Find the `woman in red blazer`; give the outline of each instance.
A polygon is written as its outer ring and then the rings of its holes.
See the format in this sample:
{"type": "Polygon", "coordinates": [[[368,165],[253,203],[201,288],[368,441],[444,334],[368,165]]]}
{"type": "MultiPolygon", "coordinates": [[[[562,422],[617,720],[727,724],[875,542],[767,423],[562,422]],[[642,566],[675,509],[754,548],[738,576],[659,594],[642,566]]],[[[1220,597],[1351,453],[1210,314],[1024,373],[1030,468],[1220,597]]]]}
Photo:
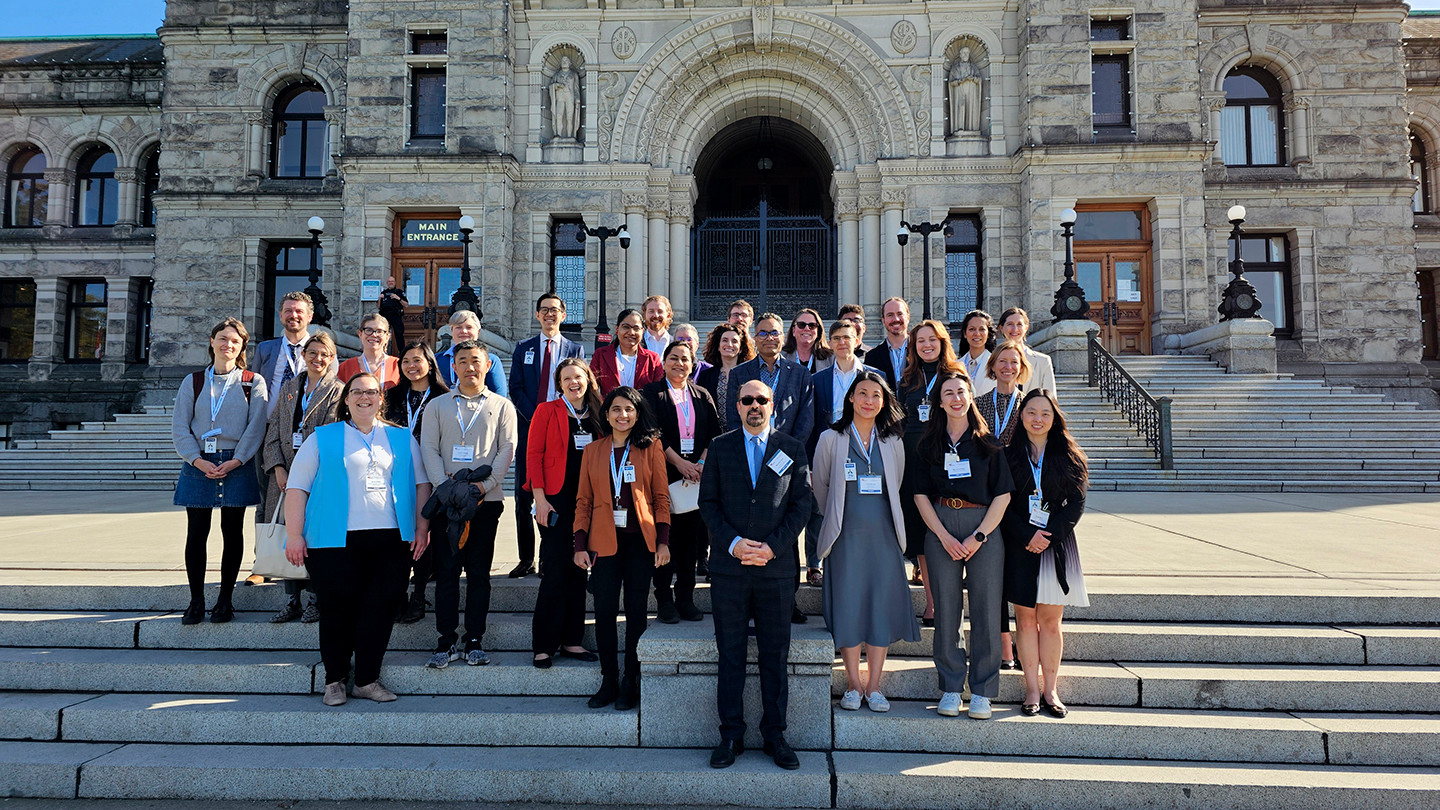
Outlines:
{"type": "Polygon", "coordinates": [[[542,578],[533,615],[532,636],[533,663],[536,668],[550,668],[555,655],[593,662],[599,658],[583,646],[586,593],[586,572],[573,564],[573,523],[583,449],[598,435],[601,402],[595,377],[583,360],[573,357],[560,362],[555,370],[555,386],[561,397],[538,405],[530,424],[527,447],[527,479],[523,486],[533,494],[535,515],[541,537],[540,552],[542,578]]]}
{"type": "Polygon", "coordinates": [[[625,309],[618,314],[616,325],[616,343],[595,350],[590,366],[598,380],[601,398],[606,396],[622,384],[639,389],[665,378],[659,356],[640,345],[644,329],[641,313],[634,309],[625,309]]]}

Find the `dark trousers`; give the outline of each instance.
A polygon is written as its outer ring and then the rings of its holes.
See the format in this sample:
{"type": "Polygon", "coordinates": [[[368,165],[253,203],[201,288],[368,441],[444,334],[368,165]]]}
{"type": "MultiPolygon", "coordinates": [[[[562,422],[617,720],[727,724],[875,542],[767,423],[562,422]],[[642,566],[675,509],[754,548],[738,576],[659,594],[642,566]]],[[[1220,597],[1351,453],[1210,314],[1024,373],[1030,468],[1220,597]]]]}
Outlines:
{"type": "Polygon", "coordinates": [[[499,520],[504,510],[503,502],[487,501],[480,504],[469,526],[468,538],[464,547],[456,551],[451,548],[447,532],[447,521],[442,516],[431,524],[432,536],[435,540],[437,572],[435,615],[438,636],[437,650],[445,650],[456,643],[459,606],[459,579],[462,568],[466,574],[467,592],[465,611],[465,651],[478,648],[484,635],[490,602],[490,570],[494,554],[494,546],[499,520]]]}
{"type": "Polygon", "coordinates": [[[617,619],[622,587],[624,592],[624,609],[626,621],[625,672],[627,676],[638,676],[639,670],[636,652],[638,642],[648,623],[648,599],[654,568],[654,556],[639,532],[618,532],[617,554],[596,558],[591,573],[590,582],[594,597],[595,631],[597,649],[603,676],[614,677],[617,673],[618,632],[617,619]]]}
{"type": "Polygon", "coordinates": [[[579,647],[583,644],[587,572],[574,563],[573,538],[573,506],[561,511],[555,527],[540,527],[540,557],[542,573],[532,624],[532,653],[554,655],[560,646],[579,647]]]}
{"type": "Polygon", "coordinates": [[[410,581],[414,590],[423,595],[428,584],[434,577],[435,569],[435,544],[431,542],[418,560],[412,560],[411,565],[413,575],[410,581]]]}
{"type": "Polygon", "coordinates": [[[712,573],[711,598],[719,660],[717,684],[717,703],[722,739],[729,741],[743,740],[746,728],[743,700],[746,671],[748,622],[754,620],[761,685],[763,711],[760,729],[764,740],[771,741],[782,736],[787,727],[788,687],[787,672],[791,630],[791,615],[794,603],[794,583],[787,577],[776,578],[712,573]]]}
{"type": "MultiPolygon", "coordinates": [[[[187,532],[184,556],[188,582],[192,601],[202,601],[207,565],[207,546],[214,510],[210,508],[187,508],[187,532]]],[[[243,531],[245,507],[220,507],[221,518],[220,522],[223,546],[222,550],[219,604],[230,601],[238,574],[243,553],[243,531]]]]}
{"type": "Polygon", "coordinates": [[[350,673],[353,653],[355,686],[364,686],[377,681],[392,631],[395,612],[404,595],[410,548],[402,539],[399,529],[348,531],[344,548],[310,549],[307,560],[311,586],[325,605],[319,624],[319,643],[325,670],[325,684],[344,682],[350,673]]]}
{"type": "Polygon", "coordinates": [[[693,604],[693,593],[696,582],[696,572],[697,549],[709,543],[708,531],[700,517],[700,512],[697,510],[682,514],[672,514],[669,541],[671,560],[668,564],[654,570],[653,580],[657,602],[663,604],[677,601],[682,604],[693,604]],[[674,582],[673,595],[671,589],[672,578],[674,582]]]}
{"type": "Polygon", "coordinates": [[[515,515],[518,558],[520,564],[535,563],[535,533],[536,523],[531,513],[533,494],[522,486],[527,479],[527,452],[529,420],[520,420],[519,432],[515,457],[514,490],[515,515]]]}

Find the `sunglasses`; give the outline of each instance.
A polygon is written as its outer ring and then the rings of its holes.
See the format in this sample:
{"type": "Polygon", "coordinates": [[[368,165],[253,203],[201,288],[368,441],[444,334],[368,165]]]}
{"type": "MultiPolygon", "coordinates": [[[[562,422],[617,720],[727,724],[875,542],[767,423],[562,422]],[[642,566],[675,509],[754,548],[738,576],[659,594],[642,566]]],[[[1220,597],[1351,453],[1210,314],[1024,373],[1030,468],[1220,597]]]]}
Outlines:
{"type": "Polygon", "coordinates": [[[796,322],[793,328],[808,330],[814,330],[818,328],[818,324],[811,322],[796,322]]]}
{"type": "Polygon", "coordinates": [[[749,406],[755,404],[766,405],[771,402],[770,398],[765,396],[755,396],[748,395],[738,398],[742,405],[749,406]]]}
{"type": "Polygon", "coordinates": [[[780,330],[766,330],[762,331],[756,331],[756,338],[769,338],[780,337],[782,333],[780,330]]]}

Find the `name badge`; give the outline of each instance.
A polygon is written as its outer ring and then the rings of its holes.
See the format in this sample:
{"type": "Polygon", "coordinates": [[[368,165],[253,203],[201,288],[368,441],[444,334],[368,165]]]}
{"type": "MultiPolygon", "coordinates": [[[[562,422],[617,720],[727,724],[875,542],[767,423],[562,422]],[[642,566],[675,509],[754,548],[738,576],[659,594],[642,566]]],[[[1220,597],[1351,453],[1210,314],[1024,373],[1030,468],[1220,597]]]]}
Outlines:
{"type": "Polygon", "coordinates": [[[680,441],[680,452],[683,454],[692,454],[695,449],[695,440],[692,438],[682,438],[680,441]]]}
{"type": "Polygon", "coordinates": [[[207,454],[213,454],[218,452],[218,437],[209,437],[204,440],[203,452],[207,454]]]}
{"type": "Polygon", "coordinates": [[[297,431],[292,434],[292,449],[298,449],[302,446],[304,438],[302,432],[297,431]]]}
{"type": "Polygon", "coordinates": [[[624,509],[615,509],[613,511],[614,525],[618,528],[627,528],[628,524],[628,510],[624,509]]]}
{"type": "Polygon", "coordinates": [[[535,358],[535,354],[534,350],[529,350],[526,354],[524,360],[524,364],[529,365],[534,363],[535,358]]]}
{"type": "Polygon", "coordinates": [[[960,459],[956,458],[946,462],[946,466],[947,474],[950,479],[962,479],[971,477],[971,463],[969,459],[960,459]]]}
{"type": "Polygon", "coordinates": [[[383,475],[381,471],[378,467],[372,467],[368,469],[365,481],[366,489],[370,491],[384,490],[387,486],[383,475]]]}
{"type": "Polygon", "coordinates": [[[573,434],[573,440],[575,449],[583,449],[591,443],[592,438],[589,434],[583,433],[573,434]]]}
{"type": "Polygon", "coordinates": [[[831,424],[833,424],[840,421],[843,416],[843,408],[832,410],[831,415],[831,424]]]}
{"type": "Polygon", "coordinates": [[[778,451],[766,465],[768,467],[778,475],[783,475],[790,467],[793,463],[792,459],[782,451],[778,451]]]}
{"type": "Polygon", "coordinates": [[[621,468],[622,480],[623,483],[634,483],[636,479],[635,467],[631,464],[627,463],[621,468]]]}
{"type": "Polygon", "coordinates": [[[847,462],[845,465],[845,481],[857,481],[857,465],[853,462],[847,462]]]}
{"type": "Polygon", "coordinates": [[[469,463],[474,461],[475,457],[475,449],[469,446],[457,444],[452,446],[452,454],[451,458],[452,462],[469,463]]]}
{"type": "Polygon", "coordinates": [[[921,422],[928,422],[930,418],[930,410],[931,406],[928,404],[922,404],[918,406],[918,417],[921,422]]]}
{"type": "Polygon", "coordinates": [[[1031,495],[1029,498],[1029,520],[1030,524],[1042,529],[1047,527],[1049,515],[1048,511],[1044,509],[1039,496],[1031,495]]]}
{"type": "Polygon", "coordinates": [[[882,476],[878,475],[865,475],[859,477],[859,492],[863,495],[877,495],[882,493],[882,476]]]}

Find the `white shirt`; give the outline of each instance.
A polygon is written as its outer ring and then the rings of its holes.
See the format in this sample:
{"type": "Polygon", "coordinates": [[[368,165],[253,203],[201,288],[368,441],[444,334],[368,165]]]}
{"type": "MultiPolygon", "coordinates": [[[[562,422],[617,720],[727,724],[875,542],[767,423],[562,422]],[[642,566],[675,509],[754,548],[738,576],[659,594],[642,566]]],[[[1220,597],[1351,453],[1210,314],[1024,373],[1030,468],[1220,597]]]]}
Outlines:
{"type": "MultiPolygon", "coordinates": [[[[767,421],[760,435],[752,434],[742,426],[741,433],[744,440],[744,446],[746,470],[746,474],[749,475],[749,455],[752,442],[758,440],[760,456],[762,460],[761,469],[763,470],[763,460],[770,435],[772,431],[771,422],[767,421]]],[[[734,549],[743,537],[736,535],[729,547],[729,554],[734,557],[734,549]]]]}
{"type": "MultiPolygon", "coordinates": [[[[399,528],[394,504],[393,475],[394,458],[386,431],[375,428],[367,437],[347,422],[344,433],[344,462],[348,483],[347,531],[399,528]],[[366,478],[373,459],[386,483],[384,489],[369,490],[366,486],[366,478]]],[[[318,470],[319,453],[316,435],[312,433],[297,452],[289,472],[288,487],[309,493],[318,470]]],[[[407,432],[416,484],[428,481],[423,465],[418,444],[407,432]]]]}
{"type": "Polygon", "coordinates": [[[984,350],[978,358],[972,358],[967,347],[966,351],[961,355],[960,359],[971,379],[975,397],[988,393],[996,388],[996,381],[987,376],[987,367],[991,354],[990,350],[984,350]]]}
{"type": "Polygon", "coordinates": [[[267,416],[272,413],[279,400],[278,394],[286,366],[291,363],[292,357],[291,352],[293,346],[293,365],[289,365],[295,377],[305,373],[305,363],[302,356],[301,349],[309,334],[298,343],[291,343],[287,336],[281,335],[281,342],[274,367],[270,371],[267,380],[267,391],[274,392],[267,403],[267,416]]]}
{"type": "Polygon", "coordinates": [[[858,360],[852,357],[852,367],[850,371],[846,372],[841,369],[838,362],[831,367],[832,377],[832,386],[831,395],[832,399],[831,416],[832,423],[838,420],[843,411],[843,405],[848,392],[863,364],[858,360]]]}
{"type": "Polygon", "coordinates": [[[545,367],[545,358],[548,352],[550,358],[548,379],[539,380],[539,387],[537,404],[554,400],[558,394],[554,385],[556,367],[559,363],[554,353],[557,349],[558,335],[554,337],[547,337],[542,332],[539,336],[538,350],[535,359],[537,374],[545,367]]]}
{"type": "Polygon", "coordinates": [[[668,330],[661,333],[657,336],[652,333],[647,329],[644,333],[644,346],[658,355],[663,355],[665,348],[672,342],[673,338],[668,330]]]}
{"type": "Polygon", "coordinates": [[[635,356],[628,358],[624,355],[622,350],[617,345],[616,357],[617,369],[621,385],[633,387],[638,363],[638,348],[635,356]]]}

